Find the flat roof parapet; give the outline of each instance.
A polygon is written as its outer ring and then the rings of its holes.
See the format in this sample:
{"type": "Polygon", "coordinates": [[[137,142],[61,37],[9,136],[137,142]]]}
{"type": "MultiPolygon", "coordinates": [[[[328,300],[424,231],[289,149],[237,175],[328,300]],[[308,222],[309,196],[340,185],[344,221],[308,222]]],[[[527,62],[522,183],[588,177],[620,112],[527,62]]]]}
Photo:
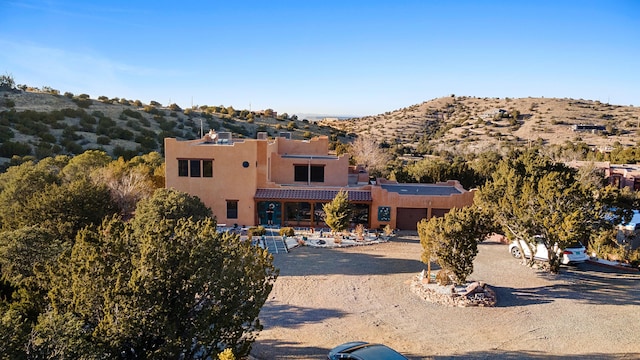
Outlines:
{"type": "Polygon", "coordinates": [[[448,196],[462,193],[462,191],[456,187],[452,185],[424,184],[381,184],[382,188],[390,192],[394,192],[403,195],[418,195],[441,196],[448,196]]]}

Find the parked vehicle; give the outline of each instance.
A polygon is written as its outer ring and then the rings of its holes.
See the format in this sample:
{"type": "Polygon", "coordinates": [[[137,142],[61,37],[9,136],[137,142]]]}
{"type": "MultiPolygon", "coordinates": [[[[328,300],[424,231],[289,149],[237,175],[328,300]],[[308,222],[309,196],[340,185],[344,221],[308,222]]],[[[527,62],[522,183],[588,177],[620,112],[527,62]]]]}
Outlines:
{"type": "Polygon", "coordinates": [[[406,357],[394,350],[384,345],[359,341],[354,342],[349,342],[336,347],[330,351],[327,358],[328,360],[345,359],[370,360],[407,360],[406,357]]]}
{"type": "MultiPolygon", "coordinates": [[[[585,261],[589,258],[586,252],[586,248],[581,244],[577,243],[562,249],[557,249],[561,263],[565,265],[572,263],[580,263],[585,261]]],[[[548,251],[541,238],[537,238],[536,251],[533,259],[544,261],[549,261],[548,251]]],[[[513,257],[520,259],[522,256],[519,246],[515,240],[509,245],[509,251],[513,257]]],[[[529,247],[524,240],[520,240],[521,242],[522,248],[527,258],[531,258],[531,252],[529,247]]]]}

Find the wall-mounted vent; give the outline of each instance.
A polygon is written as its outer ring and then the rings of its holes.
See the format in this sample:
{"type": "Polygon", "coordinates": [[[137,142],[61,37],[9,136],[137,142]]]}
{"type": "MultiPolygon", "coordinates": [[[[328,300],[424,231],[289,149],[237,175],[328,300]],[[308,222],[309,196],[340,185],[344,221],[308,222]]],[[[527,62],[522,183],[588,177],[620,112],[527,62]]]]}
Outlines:
{"type": "Polygon", "coordinates": [[[268,138],[268,133],[266,132],[258,132],[257,135],[257,139],[260,140],[267,140],[268,138]]]}
{"type": "Polygon", "coordinates": [[[291,139],[291,133],[289,132],[279,132],[279,137],[289,139],[291,139]]]}

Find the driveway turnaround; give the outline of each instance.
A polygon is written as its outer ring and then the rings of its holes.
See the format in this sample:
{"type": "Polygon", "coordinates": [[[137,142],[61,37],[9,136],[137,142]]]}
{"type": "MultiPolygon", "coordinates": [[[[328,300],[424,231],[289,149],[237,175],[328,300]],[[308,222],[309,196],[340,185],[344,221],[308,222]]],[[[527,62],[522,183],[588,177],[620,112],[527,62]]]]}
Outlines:
{"type": "Polygon", "coordinates": [[[288,254],[275,254],[275,265],[280,268],[280,275],[259,317],[264,327],[254,345],[251,355],[257,360],[278,359],[325,359],[329,350],[342,343],[358,340],[385,344],[412,359],[640,359],[640,274],[620,272],[586,264],[576,267],[562,267],[559,275],[546,274],[524,266],[508,253],[507,245],[489,242],[481,244],[470,280],[484,281],[493,287],[498,297],[498,306],[491,308],[454,308],[425,302],[409,290],[408,282],[426,267],[420,260],[421,247],[417,236],[402,236],[387,243],[346,248],[323,248],[299,247],[291,249],[288,254]]]}

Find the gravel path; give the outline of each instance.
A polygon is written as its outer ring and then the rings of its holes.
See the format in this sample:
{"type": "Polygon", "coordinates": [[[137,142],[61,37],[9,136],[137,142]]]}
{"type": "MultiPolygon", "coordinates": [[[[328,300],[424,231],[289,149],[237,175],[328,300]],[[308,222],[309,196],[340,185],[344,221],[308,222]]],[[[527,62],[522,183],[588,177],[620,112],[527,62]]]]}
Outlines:
{"type": "Polygon", "coordinates": [[[588,265],[564,268],[558,277],[541,273],[522,265],[508,254],[506,244],[482,243],[470,280],[480,280],[492,285],[498,296],[498,306],[494,308],[454,308],[425,302],[409,290],[408,282],[425,267],[419,260],[421,248],[416,236],[403,236],[388,243],[348,248],[321,249],[306,247],[296,248],[287,254],[277,254],[275,263],[282,271],[260,315],[264,328],[253,347],[252,356],[257,359],[325,359],[329,349],[344,342],[358,340],[383,343],[401,352],[411,359],[458,359],[467,358],[490,359],[552,359],[640,359],[640,274],[619,273],[588,265]]]}

